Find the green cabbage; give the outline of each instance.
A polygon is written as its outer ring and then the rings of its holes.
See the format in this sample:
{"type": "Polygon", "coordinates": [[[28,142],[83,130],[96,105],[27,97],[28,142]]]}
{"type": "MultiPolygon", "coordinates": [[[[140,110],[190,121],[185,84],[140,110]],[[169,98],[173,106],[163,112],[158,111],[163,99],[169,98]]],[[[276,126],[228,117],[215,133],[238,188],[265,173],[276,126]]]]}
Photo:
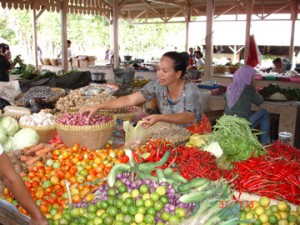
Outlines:
{"type": "Polygon", "coordinates": [[[0,127],[4,128],[5,132],[6,130],[6,135],[11,136],[15,135],[19,129],[19,125],[17,120],[11,117],[7,116],[0,118],[0,127]]]}
{"type": "Polygon", "coordinates": [[[12,137],[8,137],[8,138],[2,145],[5,152],[8,152],[13,150],[13,138],[12,137]]]}
{"type": "Polygon", "coordinates": [[[7,137],[6,132],[4,128],[0,127],[0,144],[2,144],[6,142],[8,138],[8,135],[7,137]]]}
{"type": "Polygon", "coordinates": [[[39,137],[38,133],[34,129],[28,128],[23,128],[20,130],[14,135],[13,140],[13,149],[15,150],[19,150],[24,148],[27,147],[38,144],[39,142],[39,137]]]}

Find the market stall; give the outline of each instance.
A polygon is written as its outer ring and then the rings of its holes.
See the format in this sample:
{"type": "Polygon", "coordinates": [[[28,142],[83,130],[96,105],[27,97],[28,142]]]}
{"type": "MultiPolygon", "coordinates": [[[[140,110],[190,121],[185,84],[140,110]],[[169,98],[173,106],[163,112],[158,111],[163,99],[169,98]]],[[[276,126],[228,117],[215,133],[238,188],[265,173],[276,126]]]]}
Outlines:
{"type": "MultiPolygon", "coordinates": [[[[81,107],[114,99],[114,94],[119,88],[115,85],[93,83],[64,93],[52,88],[40,86],[29,88],[17,102],[30,102],[38,96],[47,103],[34,113],[23,106],[13,106],[5,108],[0,119],[0,140],[34,199],[51,224],[183,224],[236,224],[240,223],[253,224],[299,224],[300,187],[299,182],[299,167],[300,151],[294,147],[277,141],[269,146],[262,146],[246,120],[230,116],[222,116],[212,128],[205,115],[200,125],[185,129],[172,124],[160,122],[146,130],[142,125],[143,109],[139,107],[130,107],[118,110],[102,111],[92,116],[77,112],[81,107]]],[[[1,185],[1,197],[16,206],[20,213],[27,215],[23,208],[16,202],[8,189],[1,185]]],[[[9,219],[0,216],[0,223],[5,224],[9,219]]]]}

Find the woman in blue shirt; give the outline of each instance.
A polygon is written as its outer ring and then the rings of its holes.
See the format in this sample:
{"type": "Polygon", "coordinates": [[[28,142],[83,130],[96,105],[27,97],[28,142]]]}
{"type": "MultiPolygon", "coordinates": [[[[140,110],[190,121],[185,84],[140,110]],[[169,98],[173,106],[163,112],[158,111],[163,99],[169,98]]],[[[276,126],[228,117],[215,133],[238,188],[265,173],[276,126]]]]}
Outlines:
{"type": "Polygon", "coordinates": [[[137,92],[131,94],[126,96],[123,96],[114,100],[107,102],[84,108],[80,111],[89,111],[90,113],[94,113],[98,110],[103,109],[117,109],[142,104],[155,98],[157,101],[160,114],[153,114],[143,118],[143,126],[148,127],[159,121],[167,122],[184,126],[187,126],[195,122],[200,121],[202,112],[199,93],[197,85],[185,78],[186,70],[188,63],[184,58],[183,54],[176,52],[167,52],[161,58],[157,72],[157,79],[150,82],[137,92]]]}

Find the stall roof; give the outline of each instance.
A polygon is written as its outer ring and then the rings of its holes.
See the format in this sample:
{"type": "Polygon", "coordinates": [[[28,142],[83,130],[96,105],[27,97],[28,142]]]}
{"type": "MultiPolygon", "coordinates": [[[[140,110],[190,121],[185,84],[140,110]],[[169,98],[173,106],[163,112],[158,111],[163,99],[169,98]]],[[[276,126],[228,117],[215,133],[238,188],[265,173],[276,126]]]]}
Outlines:
{"type": "MultiPolygon", "coordinates": [[[[141,19],[145,20],[149,19],[158,18],[165,22],[169,22],[172,18],[177,17],[188,18],[188,14],[192,17],[201,16],[206,16],[206,8],[207,2],[212,0],[123,0],[119,2],[119,17],[120,17],[130,22],[141,19]]],[[[300,0],[257,0],[253,2],[253,9],[252,13],[256,15],[261,19],[267,19],[271,14],[278,13],[291,13],[296,9],[299,14],[300,8],[300,0]]],[[[102,15],[109,19],[111,18],[113,7],[113,0],[67,0],[68,4],[68,9],[70,13],[80,13],[87,14],[102,15]]],[[[10,8],[31,9],[55,11],[59,12],[62,8],[62,2],[58,0],[1,0],[1,6],[4,8],[10,8]]],[[[249,0],[214,0],[215,8],[214,14],[216,17],[227,14],[234,15],[246,14],[249,2],[249,0]]]]}

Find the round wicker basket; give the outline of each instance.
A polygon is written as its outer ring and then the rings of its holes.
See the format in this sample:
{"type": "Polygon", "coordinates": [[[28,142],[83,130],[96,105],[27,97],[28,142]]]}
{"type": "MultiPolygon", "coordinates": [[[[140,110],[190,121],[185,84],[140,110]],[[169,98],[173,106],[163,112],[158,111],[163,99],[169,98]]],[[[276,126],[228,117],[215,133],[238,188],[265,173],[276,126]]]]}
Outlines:
{"type": "MultiPolygon", "coordinates": [[[[55,121],[55,126],[58,133],[58,134],[63,142],[66,146],[70,147],[77,143],[88,148],[89,149],[94,150],[101,149],[108,141],[111,138],[112,134],[115,124],[115,120],[112,120],[106,123],[97,125],[77,126],[73,126],[60,124],[55,121]]],[[[56,117],[57,118],[62,115],[61,114],[56,117]]]]}
{"type": "Polygon", "coordinates": [[[141,112],[141,108],[136,106],[132,106],[133,110],[129,112],[129,111],[125,109],[121,109],[116,111],[106,110],[101,110],[99,113],[103,115],[107,115],[111,116],[115,119],[120,119],[125,121],[126,120],[131,120],[136,114],[141,112]]]}
{"type": "Polygon", "coordinates": [[[36,130],[38,134],[40,139],[39,140],[40,143],[46,143],[48,142],[55,137],[55,135],[56,129],[54,125],[50,126],[30,126],[24,125],[20,123],[19,124],[20,128],[30,128],[36,130]]]}
{"type": "MultiPolygon", "coordinates": [[[[44,99],[44,101],[49,103],[53,102],[53,103],[57,101],[59,98],[65,95],[65,90],[61,88],[52,87],[51,90],[52,91],[58,94],[57,95],[57,96],[46,99],[44,99]]],[[[18,106],[26,106],[26,102],[21,100],[22,98],[25,94],[26,93],[22,93],[16,97],[15,100],[15,104],[18,106]]]]}
{"type": "Polygon", "coordinates": [[[227,67],[225,66],[213,66],[213,69],[214,73],[218,73],[225,74],[223,73],[227,72],[227,67]]]}

